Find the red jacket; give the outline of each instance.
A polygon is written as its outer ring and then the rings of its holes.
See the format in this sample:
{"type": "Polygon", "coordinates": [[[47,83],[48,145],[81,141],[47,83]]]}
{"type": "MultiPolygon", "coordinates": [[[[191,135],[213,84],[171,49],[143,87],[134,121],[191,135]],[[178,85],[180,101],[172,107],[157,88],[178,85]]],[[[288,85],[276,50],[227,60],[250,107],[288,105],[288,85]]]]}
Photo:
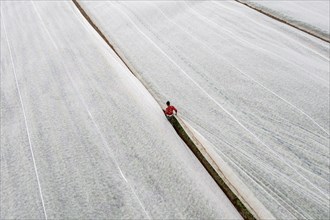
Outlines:
{"type": "Polygon", "coordinates": [[[168,106],[165,111],[165,114],[168,115],[173,115],[173,111],[175,111],[177,114],[177,109],[173,106],[168,106]]]}

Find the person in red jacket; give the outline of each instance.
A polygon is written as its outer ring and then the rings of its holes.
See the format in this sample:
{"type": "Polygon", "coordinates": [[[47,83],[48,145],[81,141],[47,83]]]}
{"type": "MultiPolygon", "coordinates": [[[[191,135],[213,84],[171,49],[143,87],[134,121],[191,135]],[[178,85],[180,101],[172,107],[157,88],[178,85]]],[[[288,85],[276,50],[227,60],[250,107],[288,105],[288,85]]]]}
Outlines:
{"type": "Polygon", "coordinates": [[[169,119],[175,114],[176,116],[177,112],[177,109],[173,106],[171,106],[169,101],[166,102],[167,107],[164,112],[167,118],[169,119]]]}

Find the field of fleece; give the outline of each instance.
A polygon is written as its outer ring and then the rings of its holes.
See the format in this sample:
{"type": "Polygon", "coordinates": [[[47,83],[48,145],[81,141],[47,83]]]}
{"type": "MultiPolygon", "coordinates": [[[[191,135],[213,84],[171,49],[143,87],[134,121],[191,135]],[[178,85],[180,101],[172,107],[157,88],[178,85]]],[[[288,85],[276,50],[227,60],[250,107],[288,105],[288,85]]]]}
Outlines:
{"type": "Polygon", "coordinates": [[[147,88],[161,103],[169,99],[179,110],[180,117],[203,138],[207,140],[208,144],[234,171],[274,216],[280,219],[302,218],[311,219],[325,219],[329,218],[329,61],[329,44],[287,25],[277,21],[239,3],[230,1],[158,2],[84,2],[79,2],[86,12],[126,62],[136,73],[147,88]]]}
{"type": "Polygon", "coordinates": [[[0,219],[7,219],[132,219],[169,218],[174,219],[197,218],[240,219],[239,214],[192,153],[177,135],[164,116],[162,110],[153,98],[137,79],[132,75],[112,50],[108,47],[80,13],[73,2],[56,1],[1,1],[1,160],[0,219]]]}

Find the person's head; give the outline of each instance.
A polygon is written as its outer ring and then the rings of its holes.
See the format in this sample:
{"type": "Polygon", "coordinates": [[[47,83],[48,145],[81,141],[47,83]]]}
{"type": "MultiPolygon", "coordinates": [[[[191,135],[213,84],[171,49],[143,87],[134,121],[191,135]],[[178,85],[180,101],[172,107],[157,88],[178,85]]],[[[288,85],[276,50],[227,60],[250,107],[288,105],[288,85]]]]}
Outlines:
{"type": "Polygon", "coordinates": [[[170,106],[170,102],[168,100],[166,103],[167,106],[170,106]]]}

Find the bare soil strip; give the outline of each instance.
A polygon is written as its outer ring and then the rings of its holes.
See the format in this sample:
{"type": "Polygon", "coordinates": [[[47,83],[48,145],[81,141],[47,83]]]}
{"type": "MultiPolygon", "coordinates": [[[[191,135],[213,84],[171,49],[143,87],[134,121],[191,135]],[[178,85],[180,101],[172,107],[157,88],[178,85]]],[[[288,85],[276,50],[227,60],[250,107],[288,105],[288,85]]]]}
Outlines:
{"type": "MultiPolygon", "coordinates": [[[[231,189],[221,177],[217,171],[217,167],[214,167],[210,162],[204,155],[197,146],[196,139],[192,139],[188,133],[192,133],[186,130],[189,128],[183,128],[183,126],[176,117],[171,117],[170,121],[177,133],[186,144],[191,150],[211,176],[217,184],[222,190],[226,195],[244,219],[250,220],[255,219],[254,215],[258,216],[246,202],[242,202],[231,189]],[[253,216],[252,211],[254,214],[253,216]]],[[[215,165],[215,162],[213,161],[215,165]]]]}
{"type": "Polygon", "coordinates": [[[105,36],[94,23],[84,10],[77,1],[78,0],[72,0],[73,2],[81,13],[89,23],[102,38],[108,45],[116,54],[126,66],[130,71],[134,75],[135,75],[131,69],[113,47],[105,36]]]}
{"type": "MultiPolygon", "coordinates": [[[[195,139],[197,138],[191,139],[188,133],[192,134],[192,132],[186,130],[183,127],[177,118],[173,117],[170,122],[180,137],[186,144],[205,168],[217,184],[226,195],[234,206],[245,220],[253,220],[257,218],[257,214],[253,210],[245,201],[241,201],[239,197],[237,196],[220,176],[216,170],[217,168],[212,166],[208,160],[199,149],[197,146],[202,144],[195,142],[199,142],[195,139]]],[[[135,77],[140,80],[143,85],[148,89],[140,78],[138,74],[134,71],[132,67],[129,66],[118,52],[114,47],[108,40],[99,28],[95,24],[76,0],[73,0],[73,2],[81,13],[89,23],[102,38],[107,44],[116,54],[126,66],[135,77]]],[[[155,97],[154,97],[159,104],[160,104],[159,100],[155,97]]]]}
{"type": "Polygon", "coordinates": [[[315,31],[306,29],[295,24],[291,23],[272,14],[256,7],[249,4],[249,3],[241,1],[242,0],[235,0],[235,1],[244,5],[265,15],[269,17],[285,24],[297,29],[315,37],[326,42],[330,43],[330,39],[329,36],[324,36],[321,34],[315,31]]]}

